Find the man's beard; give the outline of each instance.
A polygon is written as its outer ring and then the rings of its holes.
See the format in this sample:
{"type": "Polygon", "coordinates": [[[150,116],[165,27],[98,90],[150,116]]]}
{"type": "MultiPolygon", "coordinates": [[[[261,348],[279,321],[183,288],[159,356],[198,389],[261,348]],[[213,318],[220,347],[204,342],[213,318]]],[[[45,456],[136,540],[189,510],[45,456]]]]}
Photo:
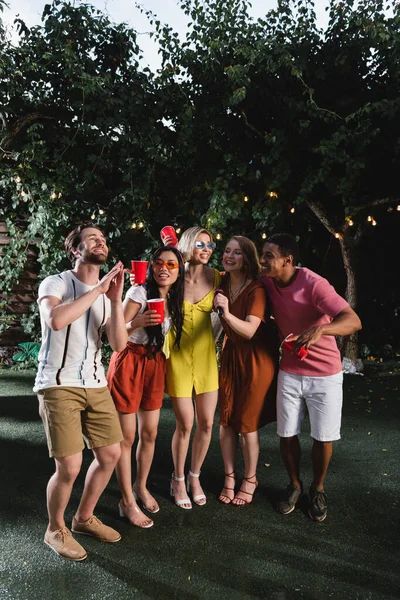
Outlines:
{"type": "Polygon", "coordinates": [[[106,263],[108,254],[106,250],[104,254],[99,254],[91,252],[86,249],[82,249],[81,252],[81,258],[84,262],[97,265],[103,265],[106,263]]]}

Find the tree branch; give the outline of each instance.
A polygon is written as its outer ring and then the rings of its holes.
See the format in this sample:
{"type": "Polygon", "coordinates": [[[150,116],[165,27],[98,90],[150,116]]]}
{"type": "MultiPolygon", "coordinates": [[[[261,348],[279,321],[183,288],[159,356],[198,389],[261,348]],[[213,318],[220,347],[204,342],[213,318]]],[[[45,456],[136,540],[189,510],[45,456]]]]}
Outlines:
{"type": "Polygon", "coordinates": [[[352,214],[355,215],[357,214],[361,211],[367,208],[375,206],[379,206],[390,203],[400,203],[400,198],[384,198],[382,199],[378,199],[364,205],[362,205],[353,209],[352,214]]]}
{"type": "Polygon", "coordinates": [[[258,136],[264,139],[265,135],[265,134],[262,133],[255,127],[250,123],[249,122],[246,114],[244,110],[242,110],[241,113],[245,122],[245,125],[258,136]]]}
{"type": "Polygon", "coordinates": [[[11,129],[0,141],[0,145],[4,153],[6,153],[7,149],[11,146],[12,142],[19,132],[27,126],[33,122],[42,119],[53,119],[53,117],[46,116],[36,112],[34,113],[29,113],[23,117],[17,120],[11,129]]]}
{"type": "Polygon", "coordinates": [[[331,225],[329,221],[328,217],[322,208],[313,202],[309,200],[305,200],[307,205],[325,227],[331,234],[334,234],[335,232],[334,228],[331,225]]]}

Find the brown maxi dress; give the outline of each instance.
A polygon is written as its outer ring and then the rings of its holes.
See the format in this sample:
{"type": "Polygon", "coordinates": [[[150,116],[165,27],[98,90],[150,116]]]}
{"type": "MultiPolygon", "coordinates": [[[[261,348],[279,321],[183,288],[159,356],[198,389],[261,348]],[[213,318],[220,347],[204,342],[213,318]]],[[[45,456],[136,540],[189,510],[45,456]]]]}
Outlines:
{"type": "MultiPolygon", "coordinates": [[[[227,324],[223,318],[221,320],[225,334],[221,360],[219,402],[220,425],[231,427],[235,432],[248,433],[253,432],[268,423],[276,420],[276,379],[278,367],[278,340],[270,317],[267,295],[261,281],[257,280],[250,283],[229,306],[230,313],[244,321],[248,315],[252,315],[260,318],[261,322],[252,339],[247,339],[234,332],[227,324]]],[[[228,298],[228,280],[220,286],[228,298]]]]}

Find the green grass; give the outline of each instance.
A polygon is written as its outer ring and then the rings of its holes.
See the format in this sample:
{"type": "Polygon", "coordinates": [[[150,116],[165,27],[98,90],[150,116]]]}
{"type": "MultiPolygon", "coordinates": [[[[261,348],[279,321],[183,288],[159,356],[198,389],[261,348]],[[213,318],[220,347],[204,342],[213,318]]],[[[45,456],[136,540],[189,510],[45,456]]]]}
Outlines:
{"type": "MultiPolygon", "coordinates": [[[[396,374],[376,372],[367,377],[346,376],[342,440],[337,442],[327,481],[329,508],[327,520],[321,525],[308,520],[306,501],[292,515],[282,516],[276,512],[275,505],[280,491],[287,483],[279,452],[274,423],[261,430],[261,450],[258,473],[259,485],[252,505],[242,507],[224,506],[217,500],[223,480],[223,466],[218,443],[218,427],[216,418],[211,447],[202,474],[202,482],[208,496],[207,506],[185,511],[176,507],[169,497],[169,477],[172,470],[170,442],[174,427],[174,415],[168,399],[163,408],[150,484],[162,510],[154,516],[155,526],[148,530],[139,530],[117,516],[118,488],[114,476],[101,498],[95,514],[120,531],[123,537],[121,543],[106,545],[86,537],[80,540],[90,555],[84,563],[71,563],[61,559],[42,543],[46,524],[45,489],[54,464],[48,457],[43,428],[37,412],[37,401],[32,392],[33,374],[4,370],[0,372],[0,449],[2,458],[0,500],[0,600],[70,599],[87,600],[164,599],[230,599],[269,598],[275,600],[310,599],[399,599],[400,582],[399,571],[399,391],[400,377],[396,374]]],[[[311,480],[309,429],[305,422],[301,439],[303,451],[303,479],[306,491],[311,480]]],[[[85,450],[84,467],[76,483],[67,512],[68,523],[78,503],[91,453],[85,450]]],[[[243,473],[240,460],[237,472],[243,473]]]]}

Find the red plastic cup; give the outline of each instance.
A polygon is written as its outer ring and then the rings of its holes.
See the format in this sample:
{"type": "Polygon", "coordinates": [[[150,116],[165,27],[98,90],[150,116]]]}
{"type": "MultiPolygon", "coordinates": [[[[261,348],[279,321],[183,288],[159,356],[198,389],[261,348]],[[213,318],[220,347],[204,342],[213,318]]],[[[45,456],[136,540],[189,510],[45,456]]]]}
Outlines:
{"type": "Polygon", "coordinates": [[[178,240],[174,227],[170,226],[166,226],[161,229],[160,234],[162,241],[164,245],[174,246],[174,247],[178,245],[178,240]]]}
{"type": "Polygon", "coordinates": [[[149,310],[155,310],[160,317],[161,318],[160,322],[161,324],[164,320],[164,299],[156,298],[158,299],[148,299],[147,302],[147,306],[149,310]]]}
{"type": "Polygon", "coordinates": [[[135,276],[135,283],[140,285],[146,282],[146,278],[148,264],[148,261],[131,261],[131,269],[135,276]]]}
{"type": "MultiPolygon", "coordinates": [[[[283,349],[289,352],[292,352],[296,340],[291,341],[287,341],[287,338],[294,334],[289,334],[283,341],[281,345],[282,349],[283,349]]],[[[308,354],[308,349],[305,348],[305,346],[303,346],[298,350],[293,353],[294,355],[295,356],[301,360],[305,359],[308,354]]]]}

